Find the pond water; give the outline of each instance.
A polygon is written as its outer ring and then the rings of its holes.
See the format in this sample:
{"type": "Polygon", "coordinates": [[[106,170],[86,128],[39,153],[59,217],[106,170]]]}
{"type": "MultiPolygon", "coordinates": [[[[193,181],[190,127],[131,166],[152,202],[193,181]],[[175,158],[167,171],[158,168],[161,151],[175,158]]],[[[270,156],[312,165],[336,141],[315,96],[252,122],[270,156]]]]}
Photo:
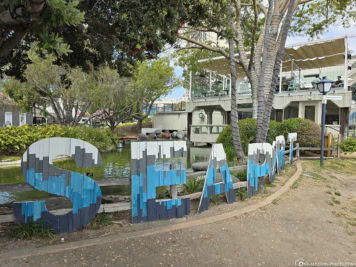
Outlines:
{"type": "MultiPolygon", "coordinates": [[[[54,162],[54,165],[60,168],[73,171],[80,173],[92,173],[95,180],[128,178],[130,177],[131,157],[129,144],[123,147],[114,152],[101,153],[103,162],[101,167],[92,167],[80,168],[76,167],[75,163],[72,159],[66,160],[59,160],[54,162]]],[[[197,162],[208,161],[211,149],[210,147],[197,147],[187,146],[188,154],[186,159],[183,159],[183,163],[186,168],[191,168],[191,163],[197,162]]],[[[0,168],[0,184],[8,184],[26,182],[22,175],[20,167],[10,167],[8,168],[0,168]]]]}

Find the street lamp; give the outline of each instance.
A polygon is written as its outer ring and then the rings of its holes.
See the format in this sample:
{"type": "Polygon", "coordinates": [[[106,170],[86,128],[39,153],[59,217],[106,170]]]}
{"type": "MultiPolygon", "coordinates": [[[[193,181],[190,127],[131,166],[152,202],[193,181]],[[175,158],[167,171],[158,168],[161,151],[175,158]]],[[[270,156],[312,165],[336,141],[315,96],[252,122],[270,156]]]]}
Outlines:
{"type": "Polygon", "coordinates": [[[322,119],[321,138],[321,149],[320,162],[320,166],[323,167],[324,155],[324,138],[325,126],[326,106],[327,101],[326,94],[330,91],[333,81],[329,80],[328,80],[326,76],[324,76],[323,79],[316,83],[318,88],[319,92],[323,94],[322,107],[322,119]]]}

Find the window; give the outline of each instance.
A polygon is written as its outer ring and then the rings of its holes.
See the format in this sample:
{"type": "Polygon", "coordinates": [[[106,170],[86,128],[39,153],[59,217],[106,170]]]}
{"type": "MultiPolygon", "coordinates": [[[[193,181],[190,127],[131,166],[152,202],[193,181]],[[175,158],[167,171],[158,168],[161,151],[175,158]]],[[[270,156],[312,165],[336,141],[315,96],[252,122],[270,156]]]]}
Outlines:
{"type": "Polygon", "coordinates": [[[339,108],[336,104],[331,101],[328,101],[326,107],[326,111],[325,124],[330,125],[338,125],[340,124],[339,113],[339,108]]]}
{"type": "Polygon", "coordinates": [[[315,122],[315,106],[313,105],[309,105],[311,106],[305,106],[305,119],[307,119],[315,122]]]}
{"type": "Polygon", "coordinates": [[[299,110],[299,102],[291,102],[284,110],[284,120],[286,120],[292,118],[298,118],[299,110]]]}

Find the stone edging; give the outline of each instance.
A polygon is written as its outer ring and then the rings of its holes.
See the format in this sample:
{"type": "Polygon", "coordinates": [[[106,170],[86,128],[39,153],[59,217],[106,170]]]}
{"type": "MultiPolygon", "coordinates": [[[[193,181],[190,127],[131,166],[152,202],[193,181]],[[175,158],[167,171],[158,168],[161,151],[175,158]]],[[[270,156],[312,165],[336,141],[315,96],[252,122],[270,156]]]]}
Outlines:
{"type": "Polygon", "coordinates": [[[291,178],[277,191],[260,202],[235,210],[222,214],[205,218],[195,220],[162,227],[134,232],[113,234],[109,236],[85,240],[77,241],[69,243],[43,247],[30,249],[22,249],[14,250],[0,254],[0,259],[5,260],[12,260],[42,255],[81,248],[108,243],[116,242],[121,240],[154,235],[187,228],[197,226],[213,223],[239,216],[256,210],[269,204],[276,199],[289,190],[290,188],[302,173],[302,168],[301,161],[296,161],[297,170],[291,178]]]}

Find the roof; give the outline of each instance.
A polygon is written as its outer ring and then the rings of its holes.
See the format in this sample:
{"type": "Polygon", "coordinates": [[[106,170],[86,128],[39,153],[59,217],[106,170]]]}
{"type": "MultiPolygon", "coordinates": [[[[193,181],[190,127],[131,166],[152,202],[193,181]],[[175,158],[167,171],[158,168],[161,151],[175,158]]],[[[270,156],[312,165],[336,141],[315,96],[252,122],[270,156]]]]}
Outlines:
{"type": "MultiPolygon", "coordinates": [[[[310,69],[319,68],[344,64],[345,46],[345,39],[349,38],[354,36],[346,36],[337,38],[320,40],[290,45],[286,46],[283,61],[283,72],[292,71],[292,60],[293,62],[293,69],[297,69],[297,65],[301,69],[310,69]]],[[[206,62],[205,68],[223,75],[230,75],[229,61],[223,56],[201,60],[198,62],[206,62]]],[[[246,76],[241,66],[237,65],[237,71],[238,77],[241,78],[246,76]]],[[[236,57],[238,54],[235,54],[236,57]]]]}

